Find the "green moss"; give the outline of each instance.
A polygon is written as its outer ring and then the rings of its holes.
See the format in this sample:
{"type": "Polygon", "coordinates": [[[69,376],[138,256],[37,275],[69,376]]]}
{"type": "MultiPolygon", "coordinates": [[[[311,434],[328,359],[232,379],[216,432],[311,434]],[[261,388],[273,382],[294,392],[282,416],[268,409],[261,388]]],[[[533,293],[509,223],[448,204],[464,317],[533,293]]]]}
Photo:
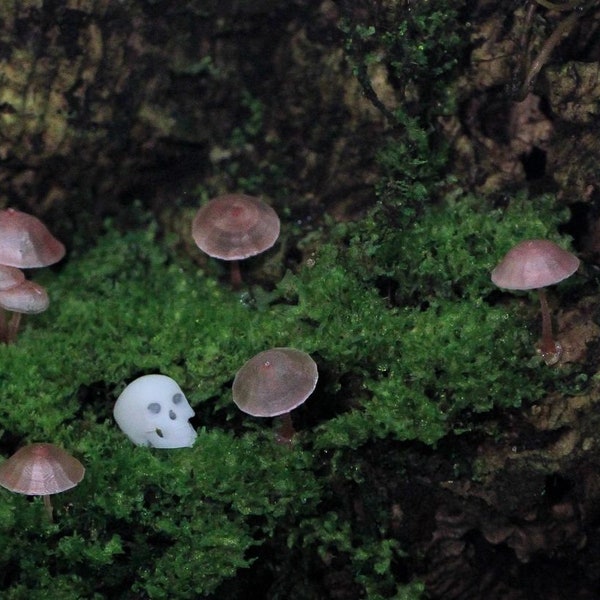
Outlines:
{"type": "Polygon", "coordinates": [[[8,574],[8,590],[26,589],[32,598],[49,584],[46,572],[65,579],[73,597],[93,597],[93,589],[108,598],[128,597],[126,590],[133,588],[132,597],[187,598],[191,589],[206,595],[251,560],[246,555],[251,546],[263,543],[278,520],[298,511],[296,504],[304,500],[308,508],[317,500],[319,487],[310,471],[311,457],[300,449],[292,453],[274,444],[270,434],[248,432],[240,438],[214,425],[214,397],[224,394],[234,372],[251,351],[268,343],[251,312],[232,293],[188,267],[186,271],[173,261],[166,250],[156,243],[154,228],[121,236],[113,232],[85,256],[74,256],[60,275],[44,274],[53,303],[47,313],[31,319],[16,345],[0,348],[3,369],[1,418],[5,446],[14,447],[35,440],[52,440],[77,454],[87,466],[87,476],[78,488],[55,498],[59,527],[46,524],[42,504],[0,489],[4,516],[1,526],[3,572],[8,574]],[[125,383],[140,373],[161,371],[177,378],[211,428],[201,429],[195,449],[160,453],[133,447],[112,423],[112,404],[125,383]],[[245,335],[238,331],[247,319],[250,326],[245,335]],[[205,409],[201,406],[208,398],[212,400],[205,409]]]}
{"type": "Polygon", "coordinates": [[[361,393],[349,403],[362,407],[337,416],[319,430],[318,446],[358,446],[370,439],[392,435],[398,439],[417,439],[431,444],[448,432],[463,413],[487,411],[494,406],[518,406],[524,398],[537,399],[554,376],[533,356],[534,335],[504,306],[494,306],[486,299],[494,289],[488,274],[503,253],[516,242],[527,237],[552,237],[561,214],[548,196],[534,201],[518,197],[506,210],[495,209],[468,196],[459,202],[454,198],[421,210],[420,218],[408,217],[404,228],[399,220],[382,219],[383,209],[359,225],[338,228],[338,249],[328,245],[319,250],[313,267],[282,282],[289,299],[294,298],[297,319],[314,325],[303,337],[327,361],[347,376],[352,373],[361,383],[361,393]],[[378,294],[378,288],[386,293],[387,299],[378,294]]]}
{"type": "Polygon", "coordinates": [[[384,199],[370,217],[352,230],[350,254],[359,276],[366,279],[377,277],[389,278],[397,283],[397,302],[413,304],[433,297],[457,300],[463,298],[480,298],[494,289],[488,274],[502,256],[516,243],[527,238],[550,238],[560,241],[557,231],[558,225],[567,219],[567,211],[558,207],[553,196],[547,195],[531,198],[522,192],[509,201],[505,208],[497,208],[488,200],[457,192],[437,202],[430,191],[427,195],[413,194],[407,197],[400,195],[384,199]]]}
{"type": "MultiPolygon", "coordinates": [[[[351,10],[346,13],[341,25],[345,40],[345,49],[357,77],[365,89],[366,94],[375,104],[383,107],[375,96],[369,80],[368,67],[373,64],[383,63],[394,79],[396,85],[406,96],[406,108],[416,114],[412,103],[420,105],[419,113],[425,118],[452,109],[451,97],[447,93],[447,81],[458,64],[460,55],[468,41],[468,26],[459,12],[464,9],[464,2],[451,2],[447,0],[433,0],[428,2],[410,6],[402,2],[392,2],[383,7],[374,3],[368,4],[360,11],[351,10]]],[[[400,114],[409,114],[403,109],[400,114]]]]}
{"type": "Polygon", "coordinates": [[[448,433],[470,431],[474,414],[538,399],[562,376],[542,365],[532,351],[534,337],[513,306],[491,304],[490,268],[511,245],[523,237],[552,235],[561,216],[550,198],[518,198],[503,210],[469,197],[443,201],[393,222],[382,218],[390,208],[383,205],[362,223],[332,227],[327,242],[317,243],[313,261],[285,277],[270,295],[235,294],[176,255],[158,237],[154,225],[124,234],[110,232],[85,254],[72,256],[61,271],[38,273],[53,300],[47,313],[30,318],[17,344],[0,348],[3,401],[0,405],[3,446],[13,449],[29,441],[51,441],[70,449],[87,465],[87,476],[79,487],[55,498],[57,525],[47,523],[42,503],[0,490],[0,556],[7,598],[38,597],[51,584],[65,590],[63,597],[185,598],[216,593],[222,583],[262,564],[260,547],[276,544],[281,532],[298,531],[307,552],[323,555],[332,544],[349,557],[369,598],[404,597],[392,578],[381,578],[389,563],[402,560],[402,547],[387,531],[357,532],[339,520],[337,500],[328,497],[329,512],[320,510],[333,476],[339,477],[353,449],[380,439],[415,440],[432,445],[448,433]],[[291,449],[275,445],[268,422],[242,417],[231,403],[230,385],[236,370],[252,355],[271,346],[296,346],[314,355],[319,365],[322,383],[302,414],[300,437],[291,449]],[[112,423],[112,406],[121,388],[136,375],[159,371],[177,379],[197,412],[199,436],[194,448],[167,452],[134,447],[112,423]],[[335,470],[322,466],[323,453],[331,455],[335,470]]]}

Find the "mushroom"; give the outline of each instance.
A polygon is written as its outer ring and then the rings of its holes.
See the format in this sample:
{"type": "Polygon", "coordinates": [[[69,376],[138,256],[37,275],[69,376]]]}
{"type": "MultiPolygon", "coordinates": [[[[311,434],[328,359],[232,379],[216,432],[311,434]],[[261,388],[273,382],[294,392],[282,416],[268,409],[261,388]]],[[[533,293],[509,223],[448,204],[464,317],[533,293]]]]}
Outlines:
{"type": "Polygon", "coordinates": [[[234,289],[241,287],[241,275],[238,261],[261,253],[273,246],[278,238],[280,231],[280,221],[274,209],[258,198],[241,194],[226,194],[213,199],[199,209],[192,223],[192,236],[199,249],[212,257],[231,262],[231,282],[234,289]]]}
{"type": "Polygon", "coordinates": [[[49,496],[75,487],[84,477],[85,469],[79,461],[64,450],[50,443],[35,443],[21,448],[14,454],[0,465],[0,485],[10,491],[27,495],[41,495],[47,512],[51,521],[53,509],[49,496]]]}
{"type": "MultiPolygon", "coordinates": [[[[5,290],[7,290],[18,285],[24,281],[25,277],[22,271],[14,267],[0,265],[0,293],[5,290]]],[[[5,311],[0,309],[0,342],[7,343],[8,337],[6,316],[5,311]]]]}
{"type": "Polygon", "coordinates": [[[14,313],[12,317],[7,324],[4,313],[0,311],[0,340],[8,344],[15,341],[22,314],[36,314],[44,311],[48,308],[49,300],[46,290],[40,285],[32,281],[24,279],[20,284],[4,289],[0,289],[0,308],[14,313]]]}
{"type": "Polygon", "coordinates": [[[573,275],[578,269],[580,262],[576,256],[550,241],[539,239],[522,241],[510,250],[493,270],[491,276],[493,283],[499,287],[512,290],[528,290],[537,289],[540,300],[542,316],[542,336],[537,348],[543,359],[549,365],[556,364],[560,359],[562,352],[562,345],[553,338],[551,319],[544,287],[553,285],[573,275]]]}
{"type": "Polygon", "coordinates": [[[44,311],[48,305],[48,297],[44,289],[34,284],[24,282],[24,275],[18,269],[44,267],[56,263],[65,256],[65,246],[54,237],[40,220],[33,216],[15,209],[0,210],[0,342],[10,343],[15,341],[22,314],[31,314],[44,311]],[[7,326],[3,309],[16,312],[7,326]],[[16,306],[11,309],[7,304],[16,306]]]}
{"type": "Polygon", "coordinates": [[[65,246],[54,237],[40,220],[33,216],[15,209],[0,210],[0,264],[20,268],[29,268],[44,267],[60,261],[65,256],[65,246]]]}
{"type": "Polygon", "coordinates": [[[24,273],[18,268],[9,266],[5,266],[0,264],[0,291],[6,290],[16,286],[23,282],[25,279],[24,273]]]}
{"type": "Polygon", "coordinates": [[[236,374],[232,388],[233,400],[240,410],[250,415],[260,417],[281,417],[281,425],[278,436],[279,441],[289,443],[295,433],[290,413],[295,408],[303,403],[314,391],[318,378],[317,364],[307,353],[291,348],[280,347],[261,352],[247,361],[236,374]]]}

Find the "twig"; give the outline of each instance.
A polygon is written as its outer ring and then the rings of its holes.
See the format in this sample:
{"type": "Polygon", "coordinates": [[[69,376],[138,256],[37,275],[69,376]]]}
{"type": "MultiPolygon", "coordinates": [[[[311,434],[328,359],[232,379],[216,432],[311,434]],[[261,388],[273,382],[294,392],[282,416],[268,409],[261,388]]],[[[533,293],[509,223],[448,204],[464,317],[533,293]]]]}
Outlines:
{"type": "Polygon", "coordinates": [[[563,4],[556,3],[549,0],[535,0],[535,2],[543,7],[553,11],[563,11],[570,10],[578,8],[581,4],[579,0],[573,0],[570,2],[566,2],[563,4]]]}
{"type": "Polygon", "coordinates": [[[520,99],[524,99],[528,93],[530,93],[537,77],[541,69],[548,61],[552,52],[562,39],[569,35],[581,15],[580,11],[574,11],[564,19],[561,22],[550,36],[545,41],[539,53],[531,64],[521,89],[520,99]]]}

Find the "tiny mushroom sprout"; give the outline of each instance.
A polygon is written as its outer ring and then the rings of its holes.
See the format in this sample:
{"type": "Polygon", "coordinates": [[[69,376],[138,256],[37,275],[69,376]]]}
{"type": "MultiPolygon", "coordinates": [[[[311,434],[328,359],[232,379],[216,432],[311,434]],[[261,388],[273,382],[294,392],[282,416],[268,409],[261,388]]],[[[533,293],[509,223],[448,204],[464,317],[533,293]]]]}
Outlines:
{"type": "Polygon", "coordinates": [[[280,220],[275,210],[259,198],[241,194],[226,194],[214,198],[198,210],[192,224],[192,236],[199,249],[212,257],[231,262],[231,282],[234,289],[241,287],[241,275],[238,261],[259,254],[272,247],[278,239],[280,231],[280,220]]]}
{"type": "Polygon", "coordinates": [[[197,434],[189,420],[195,414],[178,384],[170,377],[159,374],[151,374],[140,377],[127,385],[116,401],[113,412],[115,420],[120,428],[135,445],[159,448],[180,448],[193,446],[197,434]]]}
{"type": "Polygon", "coordinates": [[[43,497],[44,505],[51,521],[53,509],[49,496],[55,494],[63,492],[76,486],[84,477],[85,469],[79,461],[64,450],[50,443],[35,443],[21,448],[14,454],[0,465],[0,485],[13,492],[28,495],[39,495],[43,497]]]}
{"type": "Polygon", "coordinates": [[[245,413],[259,417],[281,417],[281,426],[278,436],[279,441],[289,444],[295,432],[291,418],[290,411],[302,404],[314,391],[318,378],[317,365],[308,353],[292,348],[280,347],[261,352],[247,361],[236,374],[232,388],[233,402],[245,413]]]}
{"type": "Polygon", "coordinates": [[[501,288],[513,290],[528,290],[537,289],[540,298],[542,317],[542,336],[538,346],[538,350],[546,364],[551,365],[556,364],[560,359],[562,352],[562,345],[553,338],[551,318],[544,287],[556,284],[574,274],[578,269],[580,262],[577,257],[549,240],[534,239],[520,242],[509,251],[491,273],[491,278],[494,284],[501,288]]]}
{"type": "Polygon", "coordinates": [[[0,210],[0,342],[10,343],[15,341],[22,314],[31,314],[45,311],[48,305],[48,297],[43,287],[25,281],[20,269],[45,267],[60,261],[65,255],[65,246],[54,237],[40,220],[33,216],[15,209],[0,210]],[[7,325],[5,313],[5,309],[15,313],[7,325]]]}

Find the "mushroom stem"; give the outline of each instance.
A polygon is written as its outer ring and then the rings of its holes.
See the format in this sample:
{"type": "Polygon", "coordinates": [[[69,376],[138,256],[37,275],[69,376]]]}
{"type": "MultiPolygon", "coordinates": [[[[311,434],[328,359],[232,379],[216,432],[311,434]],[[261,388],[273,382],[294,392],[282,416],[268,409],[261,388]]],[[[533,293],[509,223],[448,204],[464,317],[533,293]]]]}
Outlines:
{"type": "Polygon", "coordinates": [[[552,52],[564,38],[566,38],[577,23],[583,10],[575,10],[562,20],[552,34],[545,41],[539,53],[530,66],[522,86],[520,96],[523,100],[529,92],[533,89],[537,76],[541,70],[548,61],[552,52]]]}
{"type": "Polygon", "coordinates": [[[238,260],[232,260],[230,268],[230,279],[231,285],[234,290],[239,290],[242,286],[242,279],[240,267],[238,260]]]}
{"type": "Polygon", "coordinates": [[[0,307],[0,343],[8,345],[14,343],[17,338],[17,334],[21,319],[21,313],[13,312],[12,316],[9,320],[7,314],[9,311],[0,307]]]}
{"type": "Polygon", "coordinates": [[[8,344],[8,336],[7,327],[6,314],[6,310],[0,307],[0,343],[8,344]]]}
{"type": "Polygon", "coordinates": [[[53,515],[53,508],[50,497],[49,495],[42,495],[44,506],[48,515],[50,522],[52,523],[54,522],[53,515]]]}
{"type": "Polygon", "coordinates": [[[277,442],[281,444],[290,444],[296,432],[293,423],[290,412],[288,412],[283,414],[278,417],[278,427],[276,435],[277,442]]]}
{"type": "Polygon", "coordinates": [[[10,344],[16,342],[17,338],[17,335],[21,320],[21,313],[15,311],[7,325],[6,334],[6,344],[10,344]]]}
{"type": "Polygon", "coordinates": [[[553,338],[551,318],[546,294],[544,289],[540,288],[538,291],[540,300],[542,316],[542,336],[538,346],[538,350],[547,365],[552,365],[558,362],[562,353],[562,347],[560,343],[556,342],[553,338]]]}

